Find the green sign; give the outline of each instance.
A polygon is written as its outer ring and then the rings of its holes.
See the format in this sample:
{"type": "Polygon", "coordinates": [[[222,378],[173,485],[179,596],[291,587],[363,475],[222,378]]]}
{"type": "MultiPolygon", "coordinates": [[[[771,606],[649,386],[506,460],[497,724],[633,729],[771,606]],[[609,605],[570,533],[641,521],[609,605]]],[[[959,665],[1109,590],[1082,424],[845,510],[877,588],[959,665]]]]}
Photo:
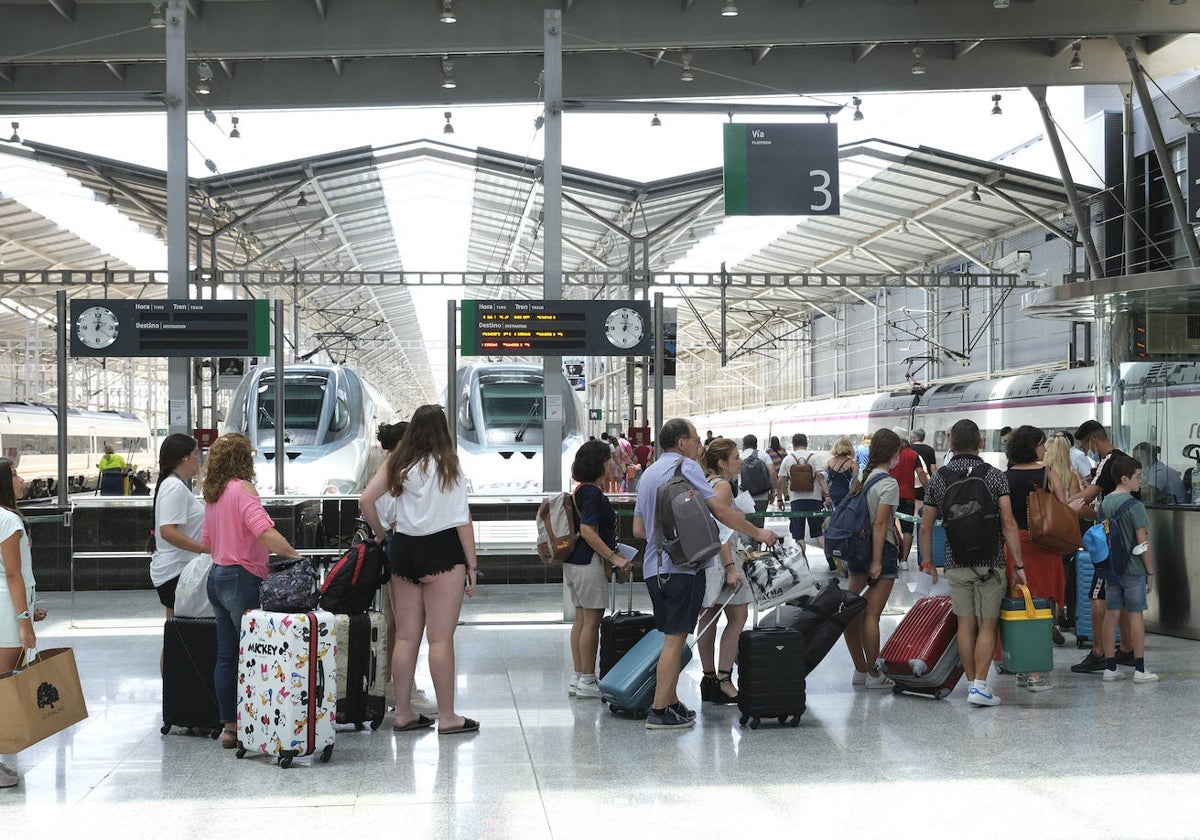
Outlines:
{"type": "Polygon", "coordinates": [[[837,128],[834,124],[725,124],[724,129],[724,183],[726,215],[838,215],[840,211],[837,128]]]}

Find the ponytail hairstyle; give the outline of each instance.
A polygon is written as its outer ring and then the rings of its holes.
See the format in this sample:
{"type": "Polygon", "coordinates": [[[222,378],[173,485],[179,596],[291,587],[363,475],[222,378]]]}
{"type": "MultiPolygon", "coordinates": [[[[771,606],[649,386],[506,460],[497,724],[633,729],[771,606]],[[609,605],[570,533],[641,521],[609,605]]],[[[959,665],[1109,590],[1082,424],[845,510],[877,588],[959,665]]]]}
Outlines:
{"type": "Polygon", "coordinates": [[[728,438],[721,437],[711,440],[708,445],[703,447],[700,454],[699,460],[707,475],[720,475],[720,462],[726,460],[732,455],[739,451],[736,442],[728,438]]]}
{"type": "MultiPolygon", "coordinates": [[[[157,496],[162,483],[179,465],[186,458],[197,448],[197,442],[191,436],[179,433],[174,433],[165,438],[160,446],[158,470],[158,477],[155,485],[153,497],[155,508],[157,503],[157,496]]],[[[152,528],[145,547],[146,552],[152,554],[157,550],[156,531],[152,528]]]]}

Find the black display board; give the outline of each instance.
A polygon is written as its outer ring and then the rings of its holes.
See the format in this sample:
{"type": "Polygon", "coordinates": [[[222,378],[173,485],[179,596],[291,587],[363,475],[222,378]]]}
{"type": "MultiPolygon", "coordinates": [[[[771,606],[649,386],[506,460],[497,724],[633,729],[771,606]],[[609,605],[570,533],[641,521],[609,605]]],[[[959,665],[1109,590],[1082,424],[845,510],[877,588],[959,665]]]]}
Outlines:
{"type": "Polygon", "coordinates": [[[461,352],[463,356],[618,355],[645,355],[651,352],[651,307],[647,301],[618,301],[464,300],[461,305],[461,352]]]}
{"type": "Polygon", "coordinates": [[[270,302],[265,300],[224,301],[220,300],[174,300],[75,299],[70,301],[70,354],[75,357],[186,357],[219,355],[266,356],[270,351],[270,302]]]}

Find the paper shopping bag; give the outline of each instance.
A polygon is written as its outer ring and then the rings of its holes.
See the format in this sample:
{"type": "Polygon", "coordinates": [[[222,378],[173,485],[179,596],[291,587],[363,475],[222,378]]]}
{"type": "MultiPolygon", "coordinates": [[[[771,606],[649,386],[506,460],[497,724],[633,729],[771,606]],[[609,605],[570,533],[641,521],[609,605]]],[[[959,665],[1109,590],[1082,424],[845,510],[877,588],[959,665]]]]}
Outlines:
{"type": "Polygon", "coordinates": [[[87,713],[73,651],[69,648],[41,650],[35,660],[24,668],[0,677],[0,749],[0,753],[11,754],[33,745],[86,718],[87,713]]]}

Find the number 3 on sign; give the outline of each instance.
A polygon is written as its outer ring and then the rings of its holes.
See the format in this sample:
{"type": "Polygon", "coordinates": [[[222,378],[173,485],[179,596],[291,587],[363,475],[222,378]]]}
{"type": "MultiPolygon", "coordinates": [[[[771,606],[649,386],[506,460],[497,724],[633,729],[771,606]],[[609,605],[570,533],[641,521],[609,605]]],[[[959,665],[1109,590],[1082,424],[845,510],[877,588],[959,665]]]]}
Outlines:
{"type": "Polygon", "coordinates": [[[832,196],[828,188],[831,182],[830,174],[826,170],[814,169],[809,172],[810,177],[819,182],[813,185],[813,192],[822,195],[822,200],[816,203],[810,204],[810,209],[815,212],[820,212],[828,209],[832,204],[832,196]]]}

